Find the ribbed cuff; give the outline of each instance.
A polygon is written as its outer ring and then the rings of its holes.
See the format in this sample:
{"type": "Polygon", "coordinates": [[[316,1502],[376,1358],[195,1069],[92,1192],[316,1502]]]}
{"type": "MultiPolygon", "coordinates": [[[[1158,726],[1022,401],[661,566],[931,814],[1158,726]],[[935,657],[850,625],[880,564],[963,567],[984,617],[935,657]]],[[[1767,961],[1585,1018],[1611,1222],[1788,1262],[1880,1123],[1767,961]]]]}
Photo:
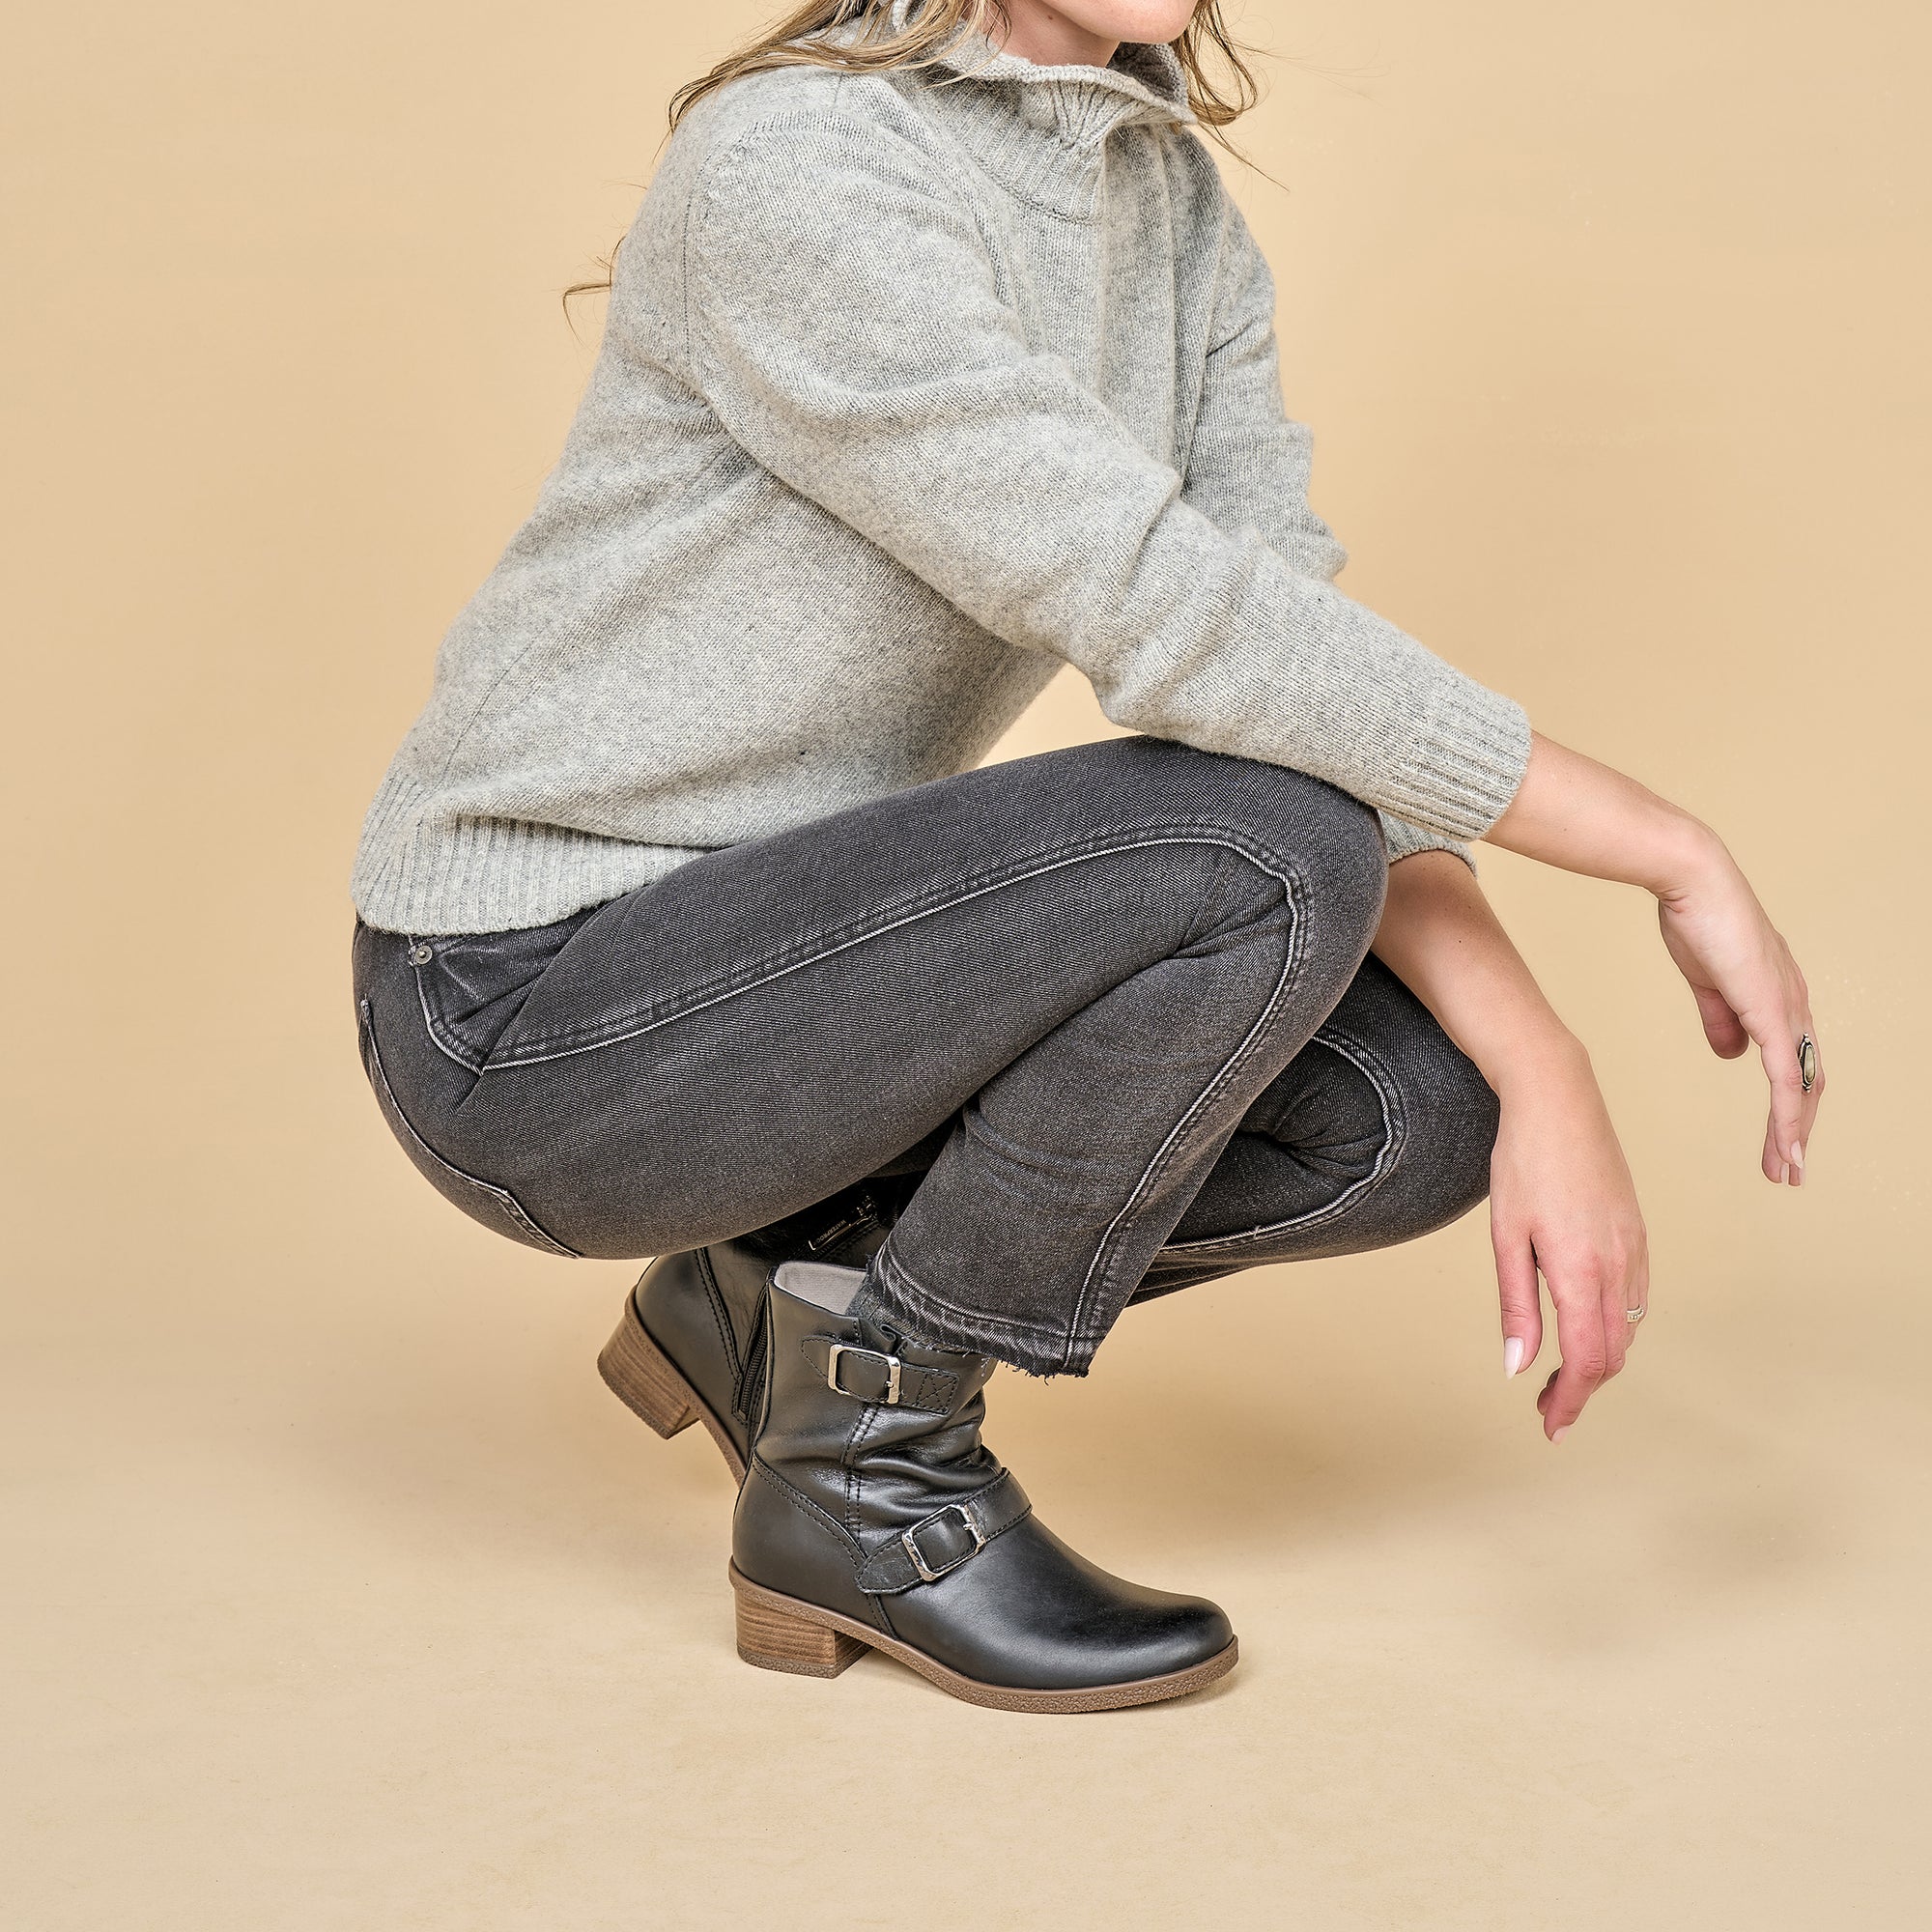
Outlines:
{"type": "Polygon", "coordinates": [[[1379,815],[1388,859],[1390,864],[1425,851],[1443,851],[1461,860],[1474,872],[1478,869],[1472,853],[1466,843],[1426,831],[1383,810],[1379,815]]]}
{"type": "Polygon", "coordinates": [[[1527,715],[1520,704],[1458,673],[1442,689],[1441,699],[1414,734],[1407,749],[1385,780],[1378,803],[1397,817],[1453,839],[1477,839],[1488,832],[1515,797],[1528,761],[1532,735],[1527,715]]]}

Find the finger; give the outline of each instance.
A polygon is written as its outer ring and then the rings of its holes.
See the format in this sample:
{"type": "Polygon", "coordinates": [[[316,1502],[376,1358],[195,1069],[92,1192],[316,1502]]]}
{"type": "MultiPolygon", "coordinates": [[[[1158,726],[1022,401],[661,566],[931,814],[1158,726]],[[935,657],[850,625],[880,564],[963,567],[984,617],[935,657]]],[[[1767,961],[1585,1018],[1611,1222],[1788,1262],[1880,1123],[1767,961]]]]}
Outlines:
{"type": "Polygon", "coordinates": [[[1554,1442],[1573,1426],[1608,1371],[1608,1351],[1605,1344],[1601,1272],[1573,1268],[1551,1273],[1547,1264],[1545,1271],[1555,1307],[1561,1363],[1539,1405],[1543,1412],[1546,1436],[1554,1442]]]}
{"type": "Polygon", "coordinates": [[[1621,1269],[1606,1271],[1598,1296],[1603,1335],[1605,1361],[1604,1379],[1607,1380],[1622,1372],[1627,1350],[1630,1327],[1626,1313],[1630,1305],[1627,1274],[1621,1269]]]}
{"type": "Polygon", "coordinates": [[[1621,1373],[1636,1327],[1629,1319],[1630,1309],[1642,1307],[1641,1250],[1633,1248],[1610,1257],[1604,1271],[1601,1303],[1605,1353],[1605,1380],[1621,1373]]]}
{"type": "MultiPolygon", "coordinates": [[[[1638,1254],[1629,1284],[1627,1308],[1639,1308],[1647,1312],[1650,1304],[1650,1273],[1647,1252],[1638,1254]]],[[[1626,1314],[1626,1350],[1634,1345],[1640,1333],[1642,1322],[1630,1322],[1626,1314]]]]}
{"type": "Polygon", "coordinates": [[[1715,987],[1693,984],[1692,990],[1695,997],[1703,1029],[1714,1052],[1722,1058],[1735,1059],[1744,1054],[1750,1044],[1750,1036],[1734,1009],[1715,987]]]}
{"type": "Polygon", "coordinates": [[[1803,1088],[1803,1061],[1800,1061],[1801,1088],[1801,1109],[1797,1139],[1792,1157],[1796,1171],[1793,1185],[1803,1181],[1805,1159],[1825,1088],[1825,1074],[1821,1051],[1817,1046],[1815,1030],[1808,1009],[1804,1014],[1800,1029],[1801,1037],[1808,1037],[1812,1042],[1813,1080],[1808,1092],[1803,1088]]]}
{"type": "Polygon", "coordinates": [[[1540,1350],[1542,1338],[1541,1301],[1534,1249],[1527,1232],[1499,1226],[1492,1221],[1492,1233],[1500,1305],[1505,1375],[1512,1378],[1533,1362],[1540,1350]]]}
{"type": "Polygon", "coordinates": [[[1774,1037],[1761,1041],[1761,1057],[1771,1090],[1769,1141],[1781,1164],[1802,1176],[1804,1126],[1808,1096],[1804,1093],[1797,1046],[1802,1025],[1791,1026],[1788,1037],[1774,1037]]]}

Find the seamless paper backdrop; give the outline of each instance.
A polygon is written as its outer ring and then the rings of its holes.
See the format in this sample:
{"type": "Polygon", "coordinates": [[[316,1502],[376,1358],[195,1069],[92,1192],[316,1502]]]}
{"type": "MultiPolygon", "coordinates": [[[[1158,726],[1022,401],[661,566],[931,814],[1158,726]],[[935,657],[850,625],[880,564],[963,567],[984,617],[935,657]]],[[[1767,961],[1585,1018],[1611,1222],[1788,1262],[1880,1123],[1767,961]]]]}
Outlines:
{"type": "MultiPolygon", "coordinates": [[[[991,1433],[1054,1523],[1111,1567],[1225,1601],[1243,1636],[1242,1669],[1205,1700],[1062,1725],[967,1710],[880,1660],[829,1686],[750,1671],[731,1657],[724,1477],[693,1435],[661,1446],[602,1394],[589,1366],[631,1271],[514,1250],[445,1208],[385,1138],[352,1051],[345,880],[361,810],[427,686],[436,640],[515,526],[560,442],[601,316],[556,300],[621,231],[649,174],[668,95],[763,17],[747,3],[135,8],[98,0],[15,23],[2,88],[10,874],[1,1783],[15,1837],[0,1894],[23,1928],[886,1925],[937,1854],[948,1917],[965,1926],[1908,1926],[1923,1890],[1927,1429],[1924,535],[1929,514],[1927,14],[1898,0],[1549,6],[1255,0],[1230,14],[1276,57],[1229,178],[1276,269],[1288,405],[1317,429],[1315,501],[1354,554],[1343,584],[1526,707],[1542,728],[1641,776],[1722,828],[1809,971],[1833,1090],[1801,1195],[1760,1181],[1761,1078],[1708,1056],[1639,895],[1487,856],[1484,880],[1602,1073],[1651,1218],[1658,1282],[1641,1350],[1559,1452],[1535,1433],[1532,1378],[1502,1383],[1483,1218],[1394,1254],[1249,1276],[1131,1316],[1084,1384],[996,1383],[991,1433]]],[[[1065,677],[1001,749],[1006,755],[1111,729],[1065,677]]]]}

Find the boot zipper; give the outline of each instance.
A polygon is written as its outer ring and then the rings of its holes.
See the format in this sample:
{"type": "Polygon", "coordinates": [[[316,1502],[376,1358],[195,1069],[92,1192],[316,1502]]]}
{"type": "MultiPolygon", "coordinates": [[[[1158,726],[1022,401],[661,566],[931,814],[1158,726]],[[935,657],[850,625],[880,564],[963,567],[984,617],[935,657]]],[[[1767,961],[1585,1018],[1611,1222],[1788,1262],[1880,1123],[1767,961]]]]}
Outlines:
{"type": "Polygon", "coordinates": [[[815,1254],[835,1245],[856,1233],[873,1224],[877,1218],[876,1205],[869,1196],[862,1196],[854,1206],[854,1213],[807,1240],[808,1251],[815,1254]]]}

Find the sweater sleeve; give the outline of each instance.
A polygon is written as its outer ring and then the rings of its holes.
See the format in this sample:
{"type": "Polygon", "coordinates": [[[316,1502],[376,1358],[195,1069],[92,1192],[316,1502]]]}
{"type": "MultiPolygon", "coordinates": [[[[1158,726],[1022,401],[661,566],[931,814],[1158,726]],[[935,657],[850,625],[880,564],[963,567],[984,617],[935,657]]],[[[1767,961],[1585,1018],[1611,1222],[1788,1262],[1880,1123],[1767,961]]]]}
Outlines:
{"type": "Polygon", "coordinates": [[[686,351],[692,378],[727,431],[765,469],[878,545],[991,634],[1077,665],[1110,719],[1128,729],[1305,771],[1415,825],[1453,838],[1480,836],[1509,804],[1528,754],[1528,724],[1520,707],[1474,682],[1295,562],[1253,526],[1226,531],[1183,496],[1182,480],[1052,354],[1034,349],[971,213],[930,159],[895,133],[827,111],[780,116],[750,128],[708,159],[694,186],[685,234],[686,351]]]}
{"type": "MultiPolygon", "coordinates": [[[[1226,532],[1250,528],[1305,575],[1330,583],[1348,562],[1348,552],[1308,502],[1313,439],[1307,426],[1287,416],[1283,401],[1275,323],[1275,286],[1271,272],[1236,204],[1222,195],[1223,225],[1204,377],[1186,459],[1182,496],[1226,532]]],[[[1425,830],[1384,810],[1379,813],[1390,862],[1434,848],[1449,851],[1475,869],[1467,843],[1425,830]]]]}

